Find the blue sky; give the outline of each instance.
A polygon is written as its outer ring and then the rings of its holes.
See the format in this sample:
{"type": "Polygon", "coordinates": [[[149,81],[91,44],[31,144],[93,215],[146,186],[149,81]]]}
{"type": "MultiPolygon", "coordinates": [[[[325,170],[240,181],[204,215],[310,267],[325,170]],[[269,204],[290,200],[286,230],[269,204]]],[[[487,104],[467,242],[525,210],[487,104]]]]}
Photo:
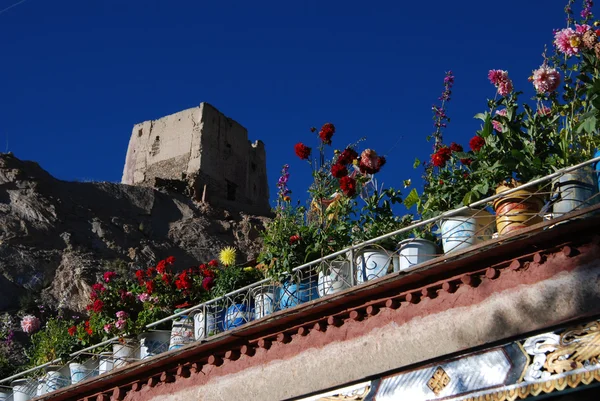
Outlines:
{"type": "MultiPolygon", "coordinates": [[[[527,78],[540,64],[544,44],[552,44],[552,29],[564,27],[563,0],[506,0],[500,3],[477,0],[449,1],[286,1],[108,0],[28,0],[0,15],[0,151],[10,150],[21,159],[34,160],[59,179],[71,180],[120,181],[128,140],[134,123],[164,116],[206,101],[247,128],[251,139],[260,139],[266,144],[271,195],[276,194],[275,186],[282,164],[291,164],[291,189],[301,198],[310,181],[310,170],[293,154],[293,145],[300,141],[316,146],[316,139],[308,128],[330,121],[338,127],[332,143],[339,148],[364,136],[366,145],[387,156],[388,162],[378,177],[386,186],[401,187],[403,178],[418,178],[421,172],[412,168],[415,157],[427,158],[432,145],[424,138],[432,132],[431,107],[441,92],[444,73],[451,68],[456,78],[453,95],[447,111],[452,120],[444,139],[466,144],[480,124],[472,116],[486,109],[486,99],[494,96],[494,89],[487,80],[488,69],[508,69],[517,90],[526,91],[523,99],[533,96],[533,89],[527,78]]],[[[17,0],[0,0],[0,10],[14,4],[17,0]]]]}

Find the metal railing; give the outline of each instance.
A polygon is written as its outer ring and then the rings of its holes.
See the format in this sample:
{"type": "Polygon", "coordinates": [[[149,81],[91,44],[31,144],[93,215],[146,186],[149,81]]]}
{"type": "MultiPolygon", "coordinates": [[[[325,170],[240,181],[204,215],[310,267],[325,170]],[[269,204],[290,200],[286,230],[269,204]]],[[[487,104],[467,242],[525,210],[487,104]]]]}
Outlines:
{"type": "Polygon", "coordinates": [[[600,161],[597,157],[476,202],[442,213],[435,217],[416,222],[406,227],[346,248],[293,269],[288,280],[280,284],[264,279],[199,305],[194,306],[147,325],[148,335],[142,335],[139,344],[118,342],[117,337],[72,353],[67,365],[53,366],[62,362],[58,359],[0,380],[0,384],[31,375],[22,383],[13,383],[14,390],[39,395],[125,365],[134,361],[151,357],[165,351],[179,348],[194,341],[202,341],[213,335],[239,327],[253,320],[261,319],[279,310],[285,309],[359,285],[392,272],[409,272],[419,268],[420,264],[442,255],[447,259],[455,252],[534,224],[600,203],[598,191],[598,172],[590,168],[600,161]],[[410,237],[399,242],[395,250],[384,249],[379,242],[392,237],[408,237],[413,230],[428,225],[438,225],[443,250],[434,243],[410,237]],[[174,322],[172,331],[151,331],[156,327],[167,322],[174,322]],[[488,211],[490,204],[495,204],[496,215],[488,211]]]}

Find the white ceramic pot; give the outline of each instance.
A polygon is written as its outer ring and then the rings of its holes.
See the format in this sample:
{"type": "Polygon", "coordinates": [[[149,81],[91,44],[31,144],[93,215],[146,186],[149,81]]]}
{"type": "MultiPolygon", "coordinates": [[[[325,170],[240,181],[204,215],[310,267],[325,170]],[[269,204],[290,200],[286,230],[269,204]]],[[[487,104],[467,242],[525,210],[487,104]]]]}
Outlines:
{"type": "Polygon", "coordinates": [[[69,364],[71,383],[74,384],[84,380],[91,377],[98,375],[98,359],[89,359],[82,363],[75,362],[69,364]]]}
{"type": "Polygon", "coordinates": [[[100,352],[99,363],[99,367],[98,367],[100,375],[108,372],[112,370],[114,366],[114,362],[113,353],[111,352],[102,352],[101,354],[100,352]]]}
{"type": "Polygon", "coordinates": [[[435,243],[427,240],[416,238],[412,238],[401,241],[398,245],[399,261],[399,270],[405,272],[413,270],[420,264],[437,257],[438,252],[438,248],[435,243]]]}
{"type": "Polygon", "coordinates": [[[35,397],[37,388],[37,382],[30,379],[18,379],[10,383],[13,388],[13,401],[27,401],[35,397]]]}
{"type": "Polygon", "coordinates": [[[177,349],[182,347],[194,341],[195,340],[194,331],[194,323],[193,318],[186,315],[178,316],[178,319],[173,321],[173,323],[169,345],[169,350],[177,349]]]}
{"type": "Polygon", "coordinates": [[[130,339],[123,343],[119,342],[113,344],[113,369],[119,368],[135,361],[138,358],[136,358],[139,345],[136,341],[130,339]]]}
{"type": "Polygon", "coordinates": [[[442,239],[442,245],[445,253],[460,250],[484,241],[491,239],[495,228],[494,219],[494,215],[484,210],[469,211],[459,215],[446,218],[443,219],[440,226],[442,239]]]}
{"type": "Polygon", "coordinates": [[[385,250],[375,249],[365,249],[358,253],[355,258],[355,263],[357,270],[357,274],[356,281],[358,285],[369,280],[375,279],[386,275],[391,264],[393,257],[392,253],[385,250]]]}
{"type": "Polygon", "coordinates": [[[553,214],[555,218],[570,212],[595,205],[600,200],[600,196],[595,196],[598,192],[598,177],[590,166],[585,167],[565,174],[552,180],[552,199],[554,200],[552,208],[553,214]]]}
{"type": "Polygon", "coordinates": [[[194,334],[196,340],[200,340],[215,334],[218,332],[218,321],[215,307],[206,307],[204,311],[203,308],[196,312],[194,316],[194,334]],[[205,316],[205,311],[206,311],[207,316],[205,316]]]}
{"type": "Polygon", "coordinates": [[[166,330],[157,330],[143,333],[138,336],[138,340],[140,341],[140,359],[145,359],[159,354],[168,351],[171,337],[171,332],[166,330]]]}
{"type": "Polygon", "coordinates": [[[40,396],[67,386],[71,383],[70,375],[70,371],[67,367],[57,366],[50,366],[45,368],[46,372],[42,377],[38,379],[37,391],[36,395],[40,396]]]}
{"type": "Polygon", "coordinates": [[[265,316],[272,314],[275,310],[277,303],[274,286],[266,285],[253,289],[252,293],[254,300],[254,318],[259,319],[265,316]]]}
{"type": "Polygon", "coordinates": [[[12,392],[10,389],[6,388],[0,388],[0,401],[8,401],[9,399],[12,400],[12,392]]]}
{"type": "Polygon", "coordinates": [[[318,292],[320,297],[333,294],[351,287],[351,269],[350,262],[346,260],[334,260],[332,261],[328,261],[323,263],[324,271],[319,272],[318,279],[318,292]]]}

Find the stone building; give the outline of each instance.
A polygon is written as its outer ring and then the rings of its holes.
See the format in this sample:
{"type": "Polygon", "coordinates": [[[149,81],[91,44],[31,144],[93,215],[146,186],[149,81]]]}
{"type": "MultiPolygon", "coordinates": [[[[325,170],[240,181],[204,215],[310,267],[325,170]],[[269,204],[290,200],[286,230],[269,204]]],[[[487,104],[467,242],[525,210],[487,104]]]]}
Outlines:
{"type": "Polygon", "coordinates": [[[247,130],[237,122],[227,117],[205,101],[198,106],[155,120],[147,121],[134,125],[128,147],[122,179],[123,184],[159,187],[164,186],[187,192],[197,200],[205,200],[211,204],[230,209],[245,211],[256,214],[267,214],[269,210],[269,195],[266,170],[266,155],[263,142],[258,140],[252,143],[248,140],[247,130]]]}

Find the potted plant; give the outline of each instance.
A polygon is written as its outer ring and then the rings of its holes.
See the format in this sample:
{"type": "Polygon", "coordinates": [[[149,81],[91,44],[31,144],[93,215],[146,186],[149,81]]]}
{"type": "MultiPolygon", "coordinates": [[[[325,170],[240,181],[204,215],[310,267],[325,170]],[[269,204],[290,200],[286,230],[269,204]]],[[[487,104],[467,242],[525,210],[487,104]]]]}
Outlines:
{"type": "Polygon", "coordinates": [[[212,298],[218,298],[225,297],[223,305],[225,312],[223,319],[223,329],[228,330],[242,325],[253,319],[253,301],[248,292],[242,292],[235,294],[230,294],[233,292],[256,282],[262,278],[260,272],[253,267],[236,265],[236,252],[234,247],[227,247],[222,249],[219,256],[219,260],[222,267],[217,270],[216,283],[211,292],[212,298]]]}

